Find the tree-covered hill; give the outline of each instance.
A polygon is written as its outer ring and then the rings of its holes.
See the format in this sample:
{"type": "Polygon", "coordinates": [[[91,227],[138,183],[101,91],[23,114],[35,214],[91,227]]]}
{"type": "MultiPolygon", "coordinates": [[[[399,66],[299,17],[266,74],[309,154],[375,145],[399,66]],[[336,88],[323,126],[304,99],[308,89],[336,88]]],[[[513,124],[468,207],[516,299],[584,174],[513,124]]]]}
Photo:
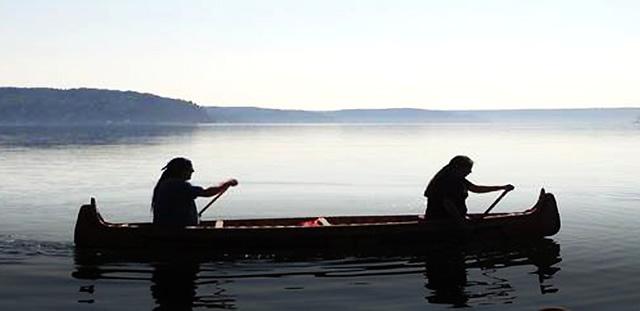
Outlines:
{"type": "Polygon", "coordinates": [[[98,124],[113,123],[117,124],[136,123],[190,123],[209,122],[208,113],[201,107],[191,102],[148,94],[129,91],[121,91],[81,88],[68,90],[45,88],[24,88],[2,87],[0,91],[0,124],[98,124]]]}

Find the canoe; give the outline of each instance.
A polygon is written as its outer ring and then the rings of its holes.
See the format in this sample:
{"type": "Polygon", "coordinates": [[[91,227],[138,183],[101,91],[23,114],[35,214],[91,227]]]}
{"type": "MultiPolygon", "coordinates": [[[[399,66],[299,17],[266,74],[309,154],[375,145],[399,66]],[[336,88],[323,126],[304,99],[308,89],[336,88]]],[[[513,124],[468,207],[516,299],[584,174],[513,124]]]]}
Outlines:
{"type": "Polygon", "coordinates": [[[105,221],[99,213],[94,198],[90,204],[81,206],[75,227],[74,241],[77,248],[135,249],[162,248],[203,249],[221,251],[259,252],[264,250],[327,249],[342,249],[395,246],[399,245],[418,246],[451,240],[467,242],[480,241],[503,241],[516,242],[542,238],[556,234],[560,228],[560,218],[555,198],[552,193],[547,193],[542,189],[537,201],[533,207],[524,211],[511,213],[469,214],[469,227],[463,230],[448,220],[430,220],[421,215],[343,216],[256,219],[241,219],[202,221],[199,225],[176,228],[157,226],[150,223],[112,223],[105,221]]]}

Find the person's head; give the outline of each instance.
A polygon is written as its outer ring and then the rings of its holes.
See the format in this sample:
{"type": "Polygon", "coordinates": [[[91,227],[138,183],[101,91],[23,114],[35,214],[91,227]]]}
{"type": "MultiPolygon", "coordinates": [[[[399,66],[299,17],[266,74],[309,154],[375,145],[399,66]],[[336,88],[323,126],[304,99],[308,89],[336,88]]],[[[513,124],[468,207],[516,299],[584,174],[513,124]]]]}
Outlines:
{"type": "Polygon", "coordinates": [[[461,176],[465,177],[471,173],[473,165],[473,161],[468,157],[463,155],[457,155],[451,159],[448,165],[448,166],[461,176]]]}
{"type": "Polygon", "coordinates": [[[163,172],[163,177],[174,178],[189,180],[193,172],[194,172],[192,162],[186,158],[178,157],[174,158],[167,163],[167,165],[162,168],[163,172]]]}
{"type": "Polygon", "coordinates": [[[151,210],[154,211],[156,203],[156,193],[159,188],[160,184],[164,181],[168,179],[172,179],[189,180],[191,176],[194,171],[191,161],[185,158],[177,157],[169,161],[162,169],[163,172],[156,185],[154,188],[152,199],[151,210]]]}

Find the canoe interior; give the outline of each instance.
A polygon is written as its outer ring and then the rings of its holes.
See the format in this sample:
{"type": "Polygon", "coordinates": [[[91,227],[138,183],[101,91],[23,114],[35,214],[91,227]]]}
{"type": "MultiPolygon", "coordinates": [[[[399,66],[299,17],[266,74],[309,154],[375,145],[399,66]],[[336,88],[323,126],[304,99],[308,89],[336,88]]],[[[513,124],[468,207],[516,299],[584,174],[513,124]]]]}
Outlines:
{"type": "MultiPolygon", "coordinates": [[[[369,225],[378,225],[407,224],[425,222],[426,220],[423,215],[413,215],[377,215],[355,216],[338,216],[316,217],[276,218],[242,219],[206,220],[202,221],[199,225],[187,227],[190,228],[225,229],[237,228],[258,227],[270,228],[279,227],[305,227],[303,223],[323,219],[327,221],[322,224],[317,226],[346,226],[369,225]]],[[[480,214],[472,214],[468,215],[471,220],[478,219],[490,219],[521,215],[525,215],[532,212],[530,211],[507,213],[493,213],[484,217],[480,214]]],[[[103,225],[117,227],[125,227],[142,228],[154,225],[151,223],[112,223],[102,220],[103,225]]]]}

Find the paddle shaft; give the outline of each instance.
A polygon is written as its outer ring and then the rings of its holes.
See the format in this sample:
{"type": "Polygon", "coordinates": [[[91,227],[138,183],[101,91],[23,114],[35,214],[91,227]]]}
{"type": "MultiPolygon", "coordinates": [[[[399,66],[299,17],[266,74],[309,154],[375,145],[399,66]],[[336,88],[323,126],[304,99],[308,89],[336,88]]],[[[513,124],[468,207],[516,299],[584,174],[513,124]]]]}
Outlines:
{"type": "Polygon", "coordinates": [[[504,191],[490,206],[483,214],[483,215],[487,215],[499,202],[510,190],[504,190],[504,191]]]}
{"type": "Polygon", "coordinates": [[[226,187],[211,200],[198,214],[198,217],[201,217],[204,212],[219,198],[227,191],[228,187],[226,187]]]}

